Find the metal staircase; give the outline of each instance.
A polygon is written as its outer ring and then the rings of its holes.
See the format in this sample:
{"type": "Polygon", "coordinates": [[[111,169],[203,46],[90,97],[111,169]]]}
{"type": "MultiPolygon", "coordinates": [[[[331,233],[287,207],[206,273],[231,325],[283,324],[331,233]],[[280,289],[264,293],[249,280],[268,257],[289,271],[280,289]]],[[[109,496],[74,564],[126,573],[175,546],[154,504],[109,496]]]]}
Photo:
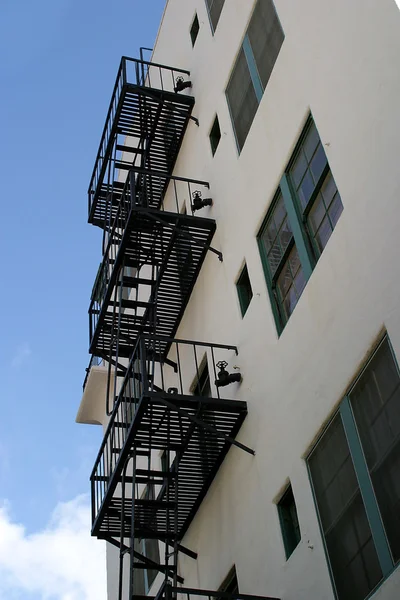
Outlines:
{"type": "Polygon", "coordinates": [[[210,252],[222,259],[222,254],[211,245],[216,228],[214,219],[197,216],[197,211],[212,204],[208,182],[176,176],[172,173],[194,103],[190,90],[189,73],[172,67],[122,57],[89,188],[89,222],[103,228],[103,257],[94,284],[89,310],[90,334],[90,352],[108,365],[106,411],[110,418],[91,476],[92,512],[92,534],[119,548],[120,566],[118,600],[143,600],[144,595],[137,592],[136,578],[142,570],[163,573],[163,582],[154,598],[174,599],[181,595],[238,600],[258,598],[237,593],[183,588],[184,580],[178,569],[178,555],[183,552],[195,560],[198,555],[183,544],[182,540],[231,446],[252,454],[254,450],[237,441],[236,437],[247,414],[246,402],[221,397],[221,391],[229,383],[240,380],[240,374],[230,376],[226,368],[232,371],[237,350],[235,346],[176,339],[175,335],[203,264],[210,252]],[[163,553],[155,561],[140,550],[141,540],[156,540],[163,553]],[[128,558],[129,584],[123,581],[128,558]]]}

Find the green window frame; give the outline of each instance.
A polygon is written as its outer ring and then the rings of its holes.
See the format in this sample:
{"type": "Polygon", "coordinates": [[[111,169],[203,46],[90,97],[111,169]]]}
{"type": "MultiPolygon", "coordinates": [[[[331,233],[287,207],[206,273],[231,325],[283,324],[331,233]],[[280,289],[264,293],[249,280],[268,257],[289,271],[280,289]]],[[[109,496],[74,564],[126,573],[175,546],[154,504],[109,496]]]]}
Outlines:
{"type": "Polygon", "coordinates": [[[298,545],[301,539],[301,533],[298,518],[296,505],[291,484],[289,485],[282,496],[277,505],[278,512],[284,546],[286,558],[287,560],[298,545]]]}
{"type": "Polygon", "coordinates": [[[400,372],[388,337],[386,334],[342,401],[338,410],[307,458],[307,465],[320,527],[335,594],[338,600],[365,600],[389,576],[400,562],[400,470],[400,372]]]}
{"type": "Polygon", "coordinates": [[[343,206],[319,135],[313,119],[310,115],[278,187],[257,238],[260,254],[277,329],[278,335],[282,333],[330,237],[343,210],[343,206]],[[325,229],[324,243],[317,243],[319,229],[312,229],[309,224],[316,212],[323,213],[321,221],[329,222],[329,227],[325,229]],[[328,184],[331,191],[330,202],[324,200],[323,193],[328,184]],[[308,195],[304,196],[303,184],[309,175],[311,182],[308,186],[304,185],[308,195]],[[335,217],[330,220],[329,211],[333,211],[336,206],[335,217]],[[304,152],[303,172],[300,172],[299,165],[303,157],[304,152]],[[313,161],[320,167],[317,171],[313,161]]]}
{"type": "Polygon", "coordinates": [[[252,299],[253,295],[250,279],[248,273],[247,265],[245,264],[242,270],[236,283],[236,287],[238,295],[241,312],[243,318],[249,306],[252,299]]]}
{"type": "Polygon", "coordinates": [[[231,75],[225,93],[231,118],[237,146],[239,153],[241,152],[263,95],[278,57],[285,36],[274,5],[273,0],[257,0],[239,52],[233,67],[231,75]]]}

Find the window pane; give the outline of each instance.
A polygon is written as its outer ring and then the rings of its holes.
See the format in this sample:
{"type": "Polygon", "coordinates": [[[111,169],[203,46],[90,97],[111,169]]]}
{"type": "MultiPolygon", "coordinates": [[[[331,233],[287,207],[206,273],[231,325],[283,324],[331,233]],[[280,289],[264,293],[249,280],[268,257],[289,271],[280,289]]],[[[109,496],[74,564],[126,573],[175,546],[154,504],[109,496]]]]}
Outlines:
{"type": "Polygon", "coordinates": [[[308,165],[305,157],[303,152],[300,152],[292,168],[291,174],[295,185],[297,189],[304,175],[308,165]]]}
{"type": "Polygon", "coordinates": [[[318,148],[312,159],[310,164],[310,168],[313,178],[315,186],[317,184],[327,163],[327,160],[325,152],[321,144],[319,144],[318,148]]]}
{"type": "Polygon", "coordinates": [[[236,135],[237,142],[240,150],[242,148],[252,123],[258,107],[258,102],[252,82],[243,49],[240,52],[232,73],[229,83],[226,90],[226,94],[236,135]]]}
{"type": "Polygon", "coordinates": [[[335,227],[338,220],[343,210],[343,206],[339,193],[337,193],[334,198],[328,210],[329,217],[333,228],[335,227]]]}
{"type": "Polygon", "coordinates": [[[298,194],[302,208],[305,209],[308,203],[315,188],[315,186],[309,171],[307,171],[300,185],[298,190],[298,194]]]}
{"type": "Polygon", "coordinates": [[[382,575],[355,473],[340,416],[338,414],[309,458],[309,466],[329,559],[338,594],[339,600],[363,600],[381,579],[382,575]]]}
{"type": "Polygon", "coordinates": [[[320,255],[321,254],[329,239],[343,210],[341,199],[331,172],[328,173],[321,186],[321,191],[317,196],[313,203],[307,219],[310,234],[314,241],[320,255]]]}
{"type": "Polygon", "coordinates": [[[314,122],[312,122],[308,132],[304,141],[304,149],[308,162],[310,162],[313,155],[316,149],[316,148],[320,141],[318,133],[315,126],[314,122]]]}
{"type": "Polygon", "coordinates": [[[272,0],[258,0],[251,19],[247,32],[262,85],[265,90],[284,39],[284,34],[281,26],[272,0]]]}
{"type": "Polygon", "coordinates": [[[400,560],[400,378],[388,341],[385,340],[369,364],[350,396],[351,402],[365,455],[387,535],[395,561],[400,560]]]}
{"type": "Polygon", "coordinates": [[[321,254],[329,239],[343,210],[343,205],[333,177],[328,165],[327,158],[316,128],[314,122],[310,121],[306,126],[306,131],[292,160],[288,171],[301,208],[304,214],[307,215],[308,232],[317,256],[321,254]],[[322,182],[321,179],[324,170],[328,171],[322,182]]]}
{"type": "Polygon", "coordinates": [[[280,266],[283,256],[293,237],[292,231],[288,219],[282,196],[280,194],[275,202],[275,206],[260,236],[265,248],[269,267],[272,277],[280,266]]]}
{"type": "Polygon", "coordinates": [[[294,246],[287,259],[277,280],[277,286],[283,307],[285,323],[293,311],[300,297],[305,285],[305,279],[299,258],[296,246],[294,246]]]}
{"type": "Polygon", "coordinates": [[[330,237],[332,232],[332,228],[329,221],[328,217],[325,217],[322,222],[318,230],[315,235],[315,240],[319,250],[321,254],[326,245],[330,237]]]}
{"type": "Polygon", "coordinates": [[[215,32],[215,30],[217,26],[224,3],[225,0],[206,0],[213,29],[215,32]]]}

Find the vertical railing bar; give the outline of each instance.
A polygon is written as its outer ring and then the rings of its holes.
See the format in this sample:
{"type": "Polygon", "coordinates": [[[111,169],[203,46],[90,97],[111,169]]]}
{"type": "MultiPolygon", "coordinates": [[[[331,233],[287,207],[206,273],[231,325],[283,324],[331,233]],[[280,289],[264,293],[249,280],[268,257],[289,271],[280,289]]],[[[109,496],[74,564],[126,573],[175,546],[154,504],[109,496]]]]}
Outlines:
{"type": "Polygon", "coordinates": [[[176,342],[175,341],[177,359],[178,367],[178,373],[180,384],[180,391],[183,396],[183,388],[182,375],[180,358],[179,349],[179,344],[176,342]]]}
{"type": "MultiPolygon", "coordinates": [[[[214,381],[216,381],[218,379],[216,369],[216,364],[215,360],[214,349],[213,345],[211,345],[211,352],[213,367],[214,377],[214,381]]],[[[217,398],[219,399],[220,398],[219,389],[217,386],[215,386],[217,394],[217,398]]]]}
{"type": "Polygon", "coordinates": [[[193,342],[193,346],[195,361],[196,369],[197,385],[199,391],[200,385],[200,377],[198,365],[196,349],[196,346],[193,342]]]}

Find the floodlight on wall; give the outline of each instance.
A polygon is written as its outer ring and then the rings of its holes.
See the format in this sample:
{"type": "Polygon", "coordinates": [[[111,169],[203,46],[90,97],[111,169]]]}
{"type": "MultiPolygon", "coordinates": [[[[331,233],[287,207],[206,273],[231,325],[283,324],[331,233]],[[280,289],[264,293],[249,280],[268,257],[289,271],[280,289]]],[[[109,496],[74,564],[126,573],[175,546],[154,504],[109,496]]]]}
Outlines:
{"type": "Polygon", "coordinates": [[[206,206],[212,206],[212,199],[210,198],[205,198],[203,199],[200,191],[194,191],[192,195],[193,201],[192,199],[191,208],[193,212],[194,212],[201,209],[206,206]]]}
{"type": "Polygon", "coordinates": [[[192,82],[190,81],[184,81],[183,77],[181,76],[180,76],[176,78],[176,84],[174,88],[174,92],[177,93],[183,91],[184,89],[191,88],[192,86],[192,82]]]}
{"type": "Polygon", "coordinates": [[[235,382],[240,383],[242,378],[240,373],[235,373],[231,374],[225,369],[229,364],[225,361],[219,361],[216,365],[219,370],[215,384],[217,388],[226,386],[230,384],[235,382]]]}

